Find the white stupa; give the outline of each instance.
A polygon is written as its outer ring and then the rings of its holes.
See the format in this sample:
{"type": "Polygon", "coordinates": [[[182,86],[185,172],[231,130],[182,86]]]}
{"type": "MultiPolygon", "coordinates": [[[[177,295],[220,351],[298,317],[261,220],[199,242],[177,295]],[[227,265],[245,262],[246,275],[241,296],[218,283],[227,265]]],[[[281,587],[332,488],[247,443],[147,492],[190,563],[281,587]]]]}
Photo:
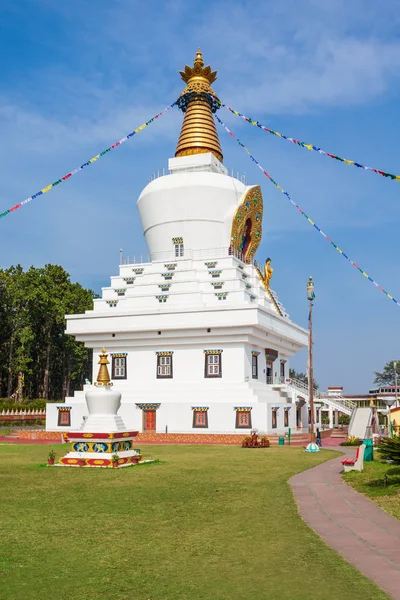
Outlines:
{"type": "MultiPolygon", "coordinates": [[[[193,65],[180,74],[187,85],[177,102],[185,115],[175,157],[169,160],[169,174],[153,179],[142,191],[137,204],[150,258],[146,263],[125,258],[100,299],[94,300],[94,309],[83,314],[67,316],[67,332],[97,353],[105,345],[112,356],[112,378],[122,393],[122,403],[119,414],[129,429],[149,432],[189,434],[247,434],[254,427],[271,434],[308,426],[308,406],[304,402],[296,403],[296,396],[287,385],[289,376],[289,358],[308,344],[308,334],[304,329],[293,323],[270,285],[273,270],[269,259],[261,266],[254,260],[262,235],[263,201],[260,186],[247,185],[239,178],[230,176],[225,166],[213,116],[219,105],[210,86],[217,77],[210,67],[205,67],[199,50],[193,65]]],[[[77,427],[87,413],[84,392],[77,392],[73,398],[67,398],[65,405],[47,405],[47,429],[69,431],[77,427]]]]}

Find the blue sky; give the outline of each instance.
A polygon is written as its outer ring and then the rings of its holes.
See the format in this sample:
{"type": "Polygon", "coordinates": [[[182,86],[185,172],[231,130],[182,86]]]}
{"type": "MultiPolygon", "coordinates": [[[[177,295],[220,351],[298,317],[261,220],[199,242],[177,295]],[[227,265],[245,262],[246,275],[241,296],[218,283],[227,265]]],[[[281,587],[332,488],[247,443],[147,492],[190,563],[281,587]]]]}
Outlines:
{"type": "MultiPolygon", "coordinates": [[[[400,124],[398,116],[400,85],[400,1],[386,0],[381,4],[359,0],[259,0],[190,2],[151,0],[69,0],[63,3],[50,0],[2,0],[0,12],[0,52],[3,57],[0,90],[0,213],[39,190],[115,142],[176,99],[183,87],[177,72],[192,62],[199,44],[205,61],[219,72],[214,88],[223,102],[277,130],[338,155],[400,175],[400,124]]],[[[271,256],[274,268],[273,286],[295,322],[307,326],[305,287],[309,274],[315,279],[315,376],[322,387],[342,384],[349,393],[365,392],[387,360],[400,357],[398,335],[400,310],[331,248],[266,179],[238,145],[220,130],[225,165],[246,174],[249,182],[262,185],[264,200],[264,234],[257,257],[271,256]]],[[[0,266],[5,267],[18,263],[39,266],[49,262],[63,265],[80,283],[99,291],[118,270],[119,248],[128,254],[147,254],[135,202],[152,172],[165,166],[174,153],[182,117],[175,109],[118,149],[52,191],[0,221],[0,266]]],[[[304,150],[252,127],[222,109],[220,115],[284,189],[329,236],[390,293],[400,299],[400,248],[398,243],[400,184],[304,150]]],[[[305,370],[306,356],[302,352],[291,363],[297,370],[305,370]]]]}

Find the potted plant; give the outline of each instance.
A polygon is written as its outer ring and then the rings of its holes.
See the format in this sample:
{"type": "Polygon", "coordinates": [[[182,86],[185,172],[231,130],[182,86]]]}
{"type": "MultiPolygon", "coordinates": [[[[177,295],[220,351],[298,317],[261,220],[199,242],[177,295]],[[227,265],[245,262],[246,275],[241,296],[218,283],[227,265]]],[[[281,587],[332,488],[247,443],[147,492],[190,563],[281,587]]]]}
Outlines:
{"type": "Polygon", "coordinates": [[[55,453],[53,449],[51,449],[48,455],[48,465],[54,465],[55,459],[55,453]]]}
{"type": "Polygon", "coordinates": [[[117,454],[113,454],[111,458],[112,464],[114,468],[117,467],[118,467],[119,456],[117,454]]]}

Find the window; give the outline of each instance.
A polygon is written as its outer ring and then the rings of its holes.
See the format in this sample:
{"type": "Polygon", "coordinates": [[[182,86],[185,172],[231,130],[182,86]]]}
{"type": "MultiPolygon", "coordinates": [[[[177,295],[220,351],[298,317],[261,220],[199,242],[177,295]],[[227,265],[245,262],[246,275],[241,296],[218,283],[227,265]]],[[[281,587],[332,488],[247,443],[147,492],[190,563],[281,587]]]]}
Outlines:
{"type": "Polygon", "coordinates": [[[236,428],[246,428],[251,429],[252,426],[251,421],[251,411],[248,409],[243,410],[237,408],[236,413],[236,428]]]}
{"type": "Polygon", "coordinates": [[[284,414],[284,427],[289,427],[289,409],[285,409],[284,414]]]}
{"type": "Polygon", "coordinates": [[[208,408],[193,408],[193,428],[208,428],[208,408]]]}
{"type": "Polygon", "coordinates": [[[205,356],[205,378],[214,377],[222,377],[221,351],[206,351],[205,356]]]}
{"type": "Polygon", "coordinates": [[[112,379],[127,379],[127,354],[112,354],[112,379]]]}
{"type": "Polygon", "coordinates": [[[63,408],[58,408],[58,426],[71,426],[71,418],[70,412],[71,408],[69,407],[61,407],[63,408]]]}
{"type": "Polygon", "coordinates": [[[285,365],[286,361],[282,360],[280,362],[280,376],[283,380],[285,377],[285,365]]]}
{"type": "Polygon", "coordinates": [[[166,303],[168,296],[169,295],[159,295],[161,296],[156,296],[156,298],[159,302],[160,303],[166,303]]]}
{"type": "Polygon", "coordinates": [[[227,298],[228,293],[227,292],[224,292],[220,293],[216,293],[215,295],[218,299],[219,301],[224,300],[228,299],[227,298]]]}
{"type": "Polygon", "coordinates": [[[172,365],[172,353],[157,353],[157,378],[173,378],[172,365]]]}
{"type": "Polygon", "coordinates": [[[254,379],[258,379],[258,357],[259,353],[257,352],[252,352],[252,378],[254,379]]]}
{"type": "Polygon", "coordinates": [[[175,251],[175,257],[183,257],[184,255],[184,244],[182,243],[176,243],[175,245],[174,243],[175,251]]]}
{"type": "Polygon", "coordinates": [[[277,409],[272,409],[272,428],[277,428],[277,409]]]}

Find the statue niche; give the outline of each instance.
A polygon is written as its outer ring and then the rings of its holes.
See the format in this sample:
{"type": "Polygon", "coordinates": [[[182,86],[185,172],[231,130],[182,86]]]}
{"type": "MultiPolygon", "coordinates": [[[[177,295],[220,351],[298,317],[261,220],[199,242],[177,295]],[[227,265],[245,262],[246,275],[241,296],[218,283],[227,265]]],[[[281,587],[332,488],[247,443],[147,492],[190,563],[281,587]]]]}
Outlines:
{"type": "Polygon", "coordinates": [[[245,256],[249,247],[251,240],[252,221],[249,217],[246,221],[244,229],[242,236],[242,241],[239,248],[240,250],[243,254],[245,256]]]}
{"type": "Polygon", "coordinates": [[[259,186],[253,186],[245,192],[240,204],[237,208],[232,221],[231,240],[231,249],[235,255],[240,257],[245,263],[251,263],[255,257],[255,254],[261,241],[262,233],[262,224],[263,204],[261,190],[259,186]]]}

